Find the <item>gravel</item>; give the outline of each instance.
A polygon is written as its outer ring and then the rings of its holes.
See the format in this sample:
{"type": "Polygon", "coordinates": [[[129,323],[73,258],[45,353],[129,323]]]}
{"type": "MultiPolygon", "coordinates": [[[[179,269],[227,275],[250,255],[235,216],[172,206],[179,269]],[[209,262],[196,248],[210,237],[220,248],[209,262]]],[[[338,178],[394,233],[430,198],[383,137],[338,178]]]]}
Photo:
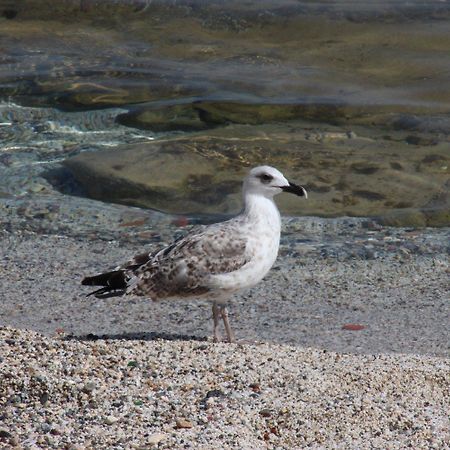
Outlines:
{"type": "Polygon", "coordinates": [[[0,330],[2,357],[0,365],[0,441],[4,447],[72,449],[102,448],[117,449],[183,448],[214,449],[368,448],[447,448],[450,441],[448,406],[450,401],[450,362],[443,358],[406,355],[355,355],[271,344],[246,345],[202,343],[190,341],[100,339],[88,342],[69,337],[49,338],[35,332],[6,327],[0,330]]]}

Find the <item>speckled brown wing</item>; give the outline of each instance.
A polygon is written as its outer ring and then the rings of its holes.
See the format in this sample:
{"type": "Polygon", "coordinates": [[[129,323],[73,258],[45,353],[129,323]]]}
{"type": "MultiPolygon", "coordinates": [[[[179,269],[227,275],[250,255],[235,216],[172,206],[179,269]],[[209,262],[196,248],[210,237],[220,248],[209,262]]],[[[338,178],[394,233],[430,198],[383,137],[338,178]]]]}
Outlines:
{"type": "Polygon", "coordinates": [[[153,299],[172,297],[182,297],[206,294],[209,290],[208,283],[208,277],[213,274],[226,273],[236,270],[243,266],[248,260],[246,253],[246,240],[240,236],[237,229],[232,224],[228,223],[221,226],[211,226],[201,231],[192,233],[169,246],[151,255],[147,262],[137,267],[130,268],[132,272],[129,282],[128,294],[148,296],[153,299]]]}

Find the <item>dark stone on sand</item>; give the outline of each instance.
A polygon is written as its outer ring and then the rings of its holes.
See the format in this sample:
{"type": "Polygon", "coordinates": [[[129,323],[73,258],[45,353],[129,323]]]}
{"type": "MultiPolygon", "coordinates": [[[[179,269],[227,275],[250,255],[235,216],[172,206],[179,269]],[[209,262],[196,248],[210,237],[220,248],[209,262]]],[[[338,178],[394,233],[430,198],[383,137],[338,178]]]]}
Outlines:
{"type": "Polygon", "coordinates": [[[9,438],[12,436],[8,431],[4,429],[0,429],[0,439],[4,439],[9,438]]]}

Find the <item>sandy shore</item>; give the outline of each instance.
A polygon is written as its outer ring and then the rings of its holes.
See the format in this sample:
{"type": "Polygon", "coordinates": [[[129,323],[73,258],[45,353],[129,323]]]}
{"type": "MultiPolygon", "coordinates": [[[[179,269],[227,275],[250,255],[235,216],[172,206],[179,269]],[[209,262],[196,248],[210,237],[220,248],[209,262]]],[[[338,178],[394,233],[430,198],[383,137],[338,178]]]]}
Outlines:
{"type": "Polygon", "coordinates": [[[110,213],[97,215],[97,222],[75,229],[71,217],[61,229],[46,227],[42,218],[17,221],[14,215],[3,220],[0,244],[1,261],[0,358],[0,447],[73,449],[182,448],[210,449],[317,448],[449,448],[450,341],[448,337],[449,299],[448,229],[389,229],[358,219],[288,219],[283,221],[283,240],[276,266],[258,287],[237,297],[231,306],[231,321],[238,338],[248,342],[243,345],[212,344],[209,338],[213,326],[207,302],[150,302],[140,299],[86,299],[79,283],[83,275],[112,266],[140,250],[160,246],[182,231],[173,223],[164,225],[164,234],[138,226],[124,227],[123,207],[108,206],[110,213]]]}

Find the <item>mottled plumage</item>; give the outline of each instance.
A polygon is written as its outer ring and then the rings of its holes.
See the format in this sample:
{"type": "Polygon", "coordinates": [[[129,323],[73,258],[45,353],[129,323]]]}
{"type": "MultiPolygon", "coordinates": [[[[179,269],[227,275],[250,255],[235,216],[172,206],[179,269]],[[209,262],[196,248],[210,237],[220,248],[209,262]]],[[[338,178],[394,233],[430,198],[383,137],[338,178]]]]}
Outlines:
{"type": "Polygon", "coordinates": [[[97,297],[105,297],[115,295],[134,295],[145,296],[154,300],[172,298],[207,298],[213,301],[214,334],[215,340],[219,340],[217,327],[219,314],[224,321],[229,341],[233,339],[227,316],[226,303],[232,294],[243,289],[251,287],[258,283],[270,269],[277,257],[280,234],[280,216],[272,197],[283,190],[297,194],[306,196],[306,191],[300,187],[288,182],[280,172],[268,165],[252,169],[244,182],[244,209],[241,214],[230,220],[194,230],[186,236],[177,240],[169,246],[156,252],[140,254],[112,271],[84,279],[82,284],[103,287],[91,293],[97,297]]]}

